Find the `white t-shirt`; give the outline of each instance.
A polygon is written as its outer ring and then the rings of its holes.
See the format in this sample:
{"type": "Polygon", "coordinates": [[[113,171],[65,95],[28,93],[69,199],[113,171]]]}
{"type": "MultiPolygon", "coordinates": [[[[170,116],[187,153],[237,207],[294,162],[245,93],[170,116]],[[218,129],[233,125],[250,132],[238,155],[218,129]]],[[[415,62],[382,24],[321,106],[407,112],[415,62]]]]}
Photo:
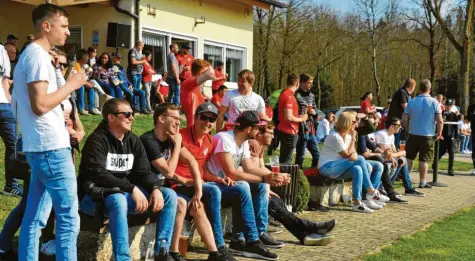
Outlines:
{"type": "Polygon", "coordinates": [[[52,93],[58,89],[57,78],[57,73],[51,62],[50,55],[41,47],[35,43],[31,43],[23,52],[16,66],[14,73],[15,84],[12,95],[12,108],[19,124],[22,135],[23,143],[23,151],[28,152],[41,152],[70,147],[69,135],[65,127],[64,116],[60,104],[45,114],[41,116],[34,114],[31,108],[27,84],[36,81],[48,81],[48,86],[47,93],[52,93]]]}
{"type": "Polygon", "coordinates": [[[318,124],[316,136],[317,137],[317,141],[319,141],[325,137],[325,136],[329,135],[330,131],[330,124],[328,120],[326,119],[324,119],[318,124]]]}
{"type": "Polygon", "coordinates": [[[226,92],[223,98],[222,103],[223,106],[228,107],[228,123],[234,123],[239,115],[243,112],[249,110],[253,110],[259,112],[257,113],[265,112],[265,104],[263,98],[257,94],[253,92],[249,96],[244,96],[239,93],[238,89],[237,89],[226,92]]]}
{"type": "Polygon", "coordinates": [[[338,132],[334,131],[327,136],[324,142],[322,152],[321,151],[318,164],[318,168],[329,162],[335,161],[343,158],[339,153],[349,148],[351,140],[351,135],[347,134],[344,141],[338,132]]]}
{"type": "Polygon", "coordinates": [[[379,144],[390,145],[394,144],[394,135],[388,135],[388,133],[386,129],[378,131],[375,134],[376,143],[379,144]]]}
{"type": "Polygon", "coordinates": [[[217,154],[220,153],[226,152],[231,154],[234,162],[234,168],[237,169],[241,164],[242,160],[250,158],[250,149],[248,141],[243,142],[240,147],[237,146],[233,130],[229,131],[216,133],[213,137],[213,141],[214,151],[208,163],[208,168],[212,174],[222,178],[226,177],[224,171],[217,154]]]}
{"type": "Polygon", "coordinates": [[[10,76],[11,68],[10,62],[9,59],[7,52],[4,47],[5,46],[0,45],[0,103],[9,103],[8,99],[7,98],[3,87],[1,84],[3,77],[7,77],[6,78],[10,76]]]}

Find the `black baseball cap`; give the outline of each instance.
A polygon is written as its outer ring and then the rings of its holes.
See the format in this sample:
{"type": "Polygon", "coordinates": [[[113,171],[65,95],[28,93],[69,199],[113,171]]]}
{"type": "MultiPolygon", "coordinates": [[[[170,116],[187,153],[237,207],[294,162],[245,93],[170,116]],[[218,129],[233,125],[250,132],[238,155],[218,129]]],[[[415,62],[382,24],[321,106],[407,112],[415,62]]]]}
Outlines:
{"type": "Polygon", "coordinates": [[[235,125],[244,128],[256,126],[268,125],[266,121],[261,121],[258,115],[257,111],[244,111],[236,120],[235,125]]]}
{"type": "Polygon", "coordinates": [[[448,105],[454,105],[455,104],[455,100],[453,99],[448,99],[446,103],[448,105]]]}
{"type": "Polygon", "coordinates": [[[121,59],[121,54],[119,52],[115,52],[110,55],[113,57],[114,57],[114,56],[120,59],[121,59]]]}
{"type": "Polygon", "coordinates": [[[10,33],[7,37],[7,40],[18,40],[18,39],[15,35],[11,34],[10,33]]]}
{"type": "Polygon", "coordinates": [[[215,105],[209,102],[207,102],[200,105],[199,106],[196,111],[197,114],[207,113],[211,113],[217,116],[218,115],[218,111],[215,105]]]}
{"type": "Polygon", "coordinates": [[[188,44],[182,44],[181,47],[181,49],[191,49],[190,45],[188,44]]]}

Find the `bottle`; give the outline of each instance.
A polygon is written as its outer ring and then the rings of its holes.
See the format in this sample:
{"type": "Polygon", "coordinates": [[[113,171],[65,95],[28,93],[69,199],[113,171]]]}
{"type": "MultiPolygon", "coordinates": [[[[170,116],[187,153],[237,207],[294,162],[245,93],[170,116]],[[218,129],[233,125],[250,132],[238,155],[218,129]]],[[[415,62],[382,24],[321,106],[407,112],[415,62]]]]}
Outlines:
{"type": "Polygon", "coordinates": [[[154,261],[154,243],[152,242],[150,242],[147,249],[146,254],[145,261],[154,261]]]}

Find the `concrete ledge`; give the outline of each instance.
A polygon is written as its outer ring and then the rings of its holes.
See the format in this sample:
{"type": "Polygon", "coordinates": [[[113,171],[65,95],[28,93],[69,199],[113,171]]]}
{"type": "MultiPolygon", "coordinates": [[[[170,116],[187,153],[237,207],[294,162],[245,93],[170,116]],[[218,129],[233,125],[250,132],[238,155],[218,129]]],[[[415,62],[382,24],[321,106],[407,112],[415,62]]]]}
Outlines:
{"type": "Polygon", "coordinates": [[[351,181],[343,183],[344,182],[337,182],[330,186],[320,186],[310,185],[310,200],[322,206],[330,206],[342,201],[345,202],[350,201],[352,196],[352,185],[351,181]]]}

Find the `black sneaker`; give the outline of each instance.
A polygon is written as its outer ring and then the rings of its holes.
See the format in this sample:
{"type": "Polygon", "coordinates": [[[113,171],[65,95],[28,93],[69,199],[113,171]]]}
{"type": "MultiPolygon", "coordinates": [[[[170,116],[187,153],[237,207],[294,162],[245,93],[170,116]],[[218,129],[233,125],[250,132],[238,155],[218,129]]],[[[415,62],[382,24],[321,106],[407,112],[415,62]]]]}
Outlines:
{"type": "Polygon", "coordinates": [[[140,114],[147,115],[148,115],[152,114],[152,112],[148,110],[142,110],[141,109],[140,114]]]}
{"type": "Polygon", "coordinates": [[[325,222],[316,222],[314,223],[315,227],[313,231],[312,229],[312,233],[314,233],[322,235],[329,233],[335,227],[337,223],[337,221],[336,219],[332,219],[332,220],[325,222]]]}
{"type": "Polygon", "coordinates": [[[245,242],[244,242],[240,240],[231,240],[230,244],[229,245],[229,252],[233,254],[235,256],[243,256],[243,252],[245,247],[245,242]]]}
{"type": "Polygon", "coordinates": [[[282,242],[277,240],[272,237],[267,233],[263,233],[263,234],[259,236],[259,238],[263,245],[270,248],[280,248],[286,245],[282,242]]]}
{"type": "MultiPolygon", "coordinates": [[[[218,249],[219,256],[217,260],[228,261],[236,261],[236,259],[229,253],[227,247],[225,246],[223,246],[219,248],[218,249]]],[[[208,259],[209,261],[209,256],[208,259]]]]}
{"type": "Polygon", "coordinates": [[[0,261],[17,261],[18,259],[17,255],[10,249],[11,250],[6,251],[2,253],[0,253],[0,261]]]}
{"type": "Polygon", "coordinates": [[[281,228],[285,227],[279,222],[273,218],[271,217],[269,217],[268,223],[271,227],[272,226],[280,228],[281,228]]]}
{"type": "Polygon", "coordinates": [[[423,186],[419,185],[419,188],[424,189],[425,188],[430,189],[433,187],[429,184],[427,183],[423,186]]]}
{"type": "Polygon", "coordinates": [[[275,254],[271,252],[264,246],[260,240],[259,240],[246,244],[243,252],[242,252],[244,257],[266,260],[277,260],[278,256],[275,254]]]}
{"type": "MultiPolygon", "coordinates": [[[[408,201],[403,199],[402,198],[400,195],[391,194],[393,195],[389,195],[390,200],[389,203],[393,203],[408,204],[408,201]]],[[[420,192],[415,191],[418,193],[420,192]]]]}
{"type": "Polygon", "coordinates": [[[173,252],[169,252],[169,254],[172,258],[175,261],[187,261],[179,252],[177,253],[173,252]]]}
{"type": "Polygon", "coordinates": [[[455,176],[454,172],[451,170],[449,172],[448,170],[448,175],[451,176],[455,176]]]}
{"type": "Polygon", "coordinates": [[[413,187],[411,190],[406,190],[404,195],[407,196],[425,197],[425,194],[421,192],[416,191],[413,187]]]}

